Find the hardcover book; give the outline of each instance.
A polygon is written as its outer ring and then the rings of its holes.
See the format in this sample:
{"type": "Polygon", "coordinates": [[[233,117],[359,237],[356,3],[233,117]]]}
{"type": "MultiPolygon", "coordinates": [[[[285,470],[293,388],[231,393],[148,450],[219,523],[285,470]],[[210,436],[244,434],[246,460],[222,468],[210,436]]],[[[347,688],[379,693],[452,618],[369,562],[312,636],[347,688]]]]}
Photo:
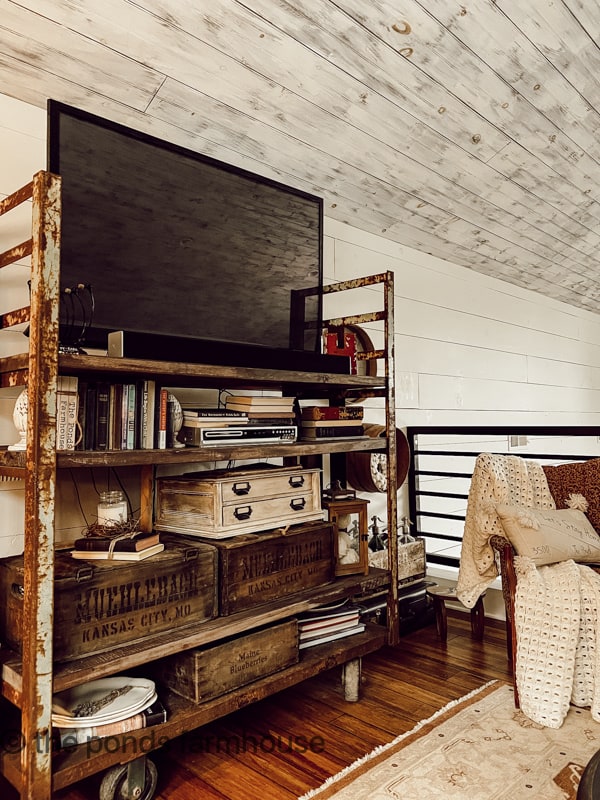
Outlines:
{"type": "Polygon", "coordinates": [[[249,406],[257,409],[263,406],[277,406],[292,407],[295,401],[295,397],[285,396],[255,396],[233,395],[226,398],[226,408],[236,405],[249,406]]]}
{"type": "Polygon", "coordinates": [[[347,427],[358,424],[356,420],[346,419],[339,419],[307,420],[305,419],[300,422],[303,429],[331,427],[347,427]]]}
{"type": "Polygon", "coordinates": [[[83,537],[76,540],[73,545],[75,550],[84,551],[108,551],[114,541],[114,550],[121,552],[137,552],[160,543],[160,533],[154,533],[146,534],[141,532],[134,536],[127,535],[114,540],[108,537],[93,536],[83,537]]]}
{"type": "Polygon", "coordinates": [[[280,414],[287,416],[293,415],[293,405],[263,404],[259,406],[246,406],[243,404],[232,403],[227,407],[236,410],[244,410],[247,412],[248,418],[256,417],[260,414],[269,414],[269,416],[280,414]]]}
{"type": "Polygon", "coordinates": [[[326,634],[321,637],[317,637],[299,642],[299,649],[303,649],[339,639],[348,636],[357,634],[363,632],[365,629],[365,623],[361,623],[357,625],[334,633],[326,634]]]}
{"type": "Polygon", "coordinates": [[[217,408],[183,408],[183,413],[184,417],[188,417],[209,418],[213,419],[220,418],[234,418],[238,420],[246,416],[245,412],[223,407],[219,407],[217,408]]]}
{"type": "Polygon", "coordinates": [[[108,434],[109,404],[110,383],[106,382],[99,382],[97,385],[95,422],[96,428],[94,449],[99,450],[105,450],[109,449],[108,434]]]}
{"type": "Polygon", "coordinates": [[[332,438],[343,437],[354,437],[361,436],[365,433],[362,423],[361,425],[331,426],[307,428],[302,427],[301,432],[302,438],[307,439],[332,438]]]}
{"type": "Polygon", "coordinates": [[[71,557],[78,559],[130,561],[140,561],[164,551],[164,543],[160,543],[139,551],[125,551],[117,550],[110,552],[107,550],[71,550],[71,557]]]}
{"type": "Polygon", "coordinates": [[[362,420],[364,416],[364,406],[306,406],[301,409],[301,419],[309,421],[312,420],[316,421],[333,420],[362,420]]]}

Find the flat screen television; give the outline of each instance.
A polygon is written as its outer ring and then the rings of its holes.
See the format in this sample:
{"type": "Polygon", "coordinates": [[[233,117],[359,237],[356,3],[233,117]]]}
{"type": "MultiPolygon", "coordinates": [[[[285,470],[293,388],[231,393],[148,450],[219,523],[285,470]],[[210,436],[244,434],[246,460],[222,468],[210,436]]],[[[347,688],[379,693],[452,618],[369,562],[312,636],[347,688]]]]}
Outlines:
{"type": "Polygon", "coordinates": [[[170,349],[170,358],[220,363],[305,368],[311,356],[319,361],[322,312],[321,293],[308,294],[298,307],[292,299],[322,284],[323,199],[50,99],[48,103],[48,169],[62,177],[61,292],[61,340],[77,339],[85,322],[82,347],[106,347],[108,332],[124,331],[131,341],[148,342],[148,358],[159,352],[150,343],[176,341],[180,347],[170,349]],[[91,287],[94,300],[93,323],[86,315],[87,291],[70,293],[77,286],[91,287]],[[305,355],[297,365],[286,355],[305,355]],[[281,364],[272,356],[279,352],[281,364]]]}

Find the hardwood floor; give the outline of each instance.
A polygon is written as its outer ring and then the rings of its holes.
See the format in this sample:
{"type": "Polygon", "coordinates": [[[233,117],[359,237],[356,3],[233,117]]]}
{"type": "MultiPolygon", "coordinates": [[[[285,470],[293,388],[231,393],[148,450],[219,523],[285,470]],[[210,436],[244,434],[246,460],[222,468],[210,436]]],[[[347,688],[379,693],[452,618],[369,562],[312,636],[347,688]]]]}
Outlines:
{"type": "MultiPolygon", "coordinates": [[[[487,620],[483,642],[472,641],[468,616],[449,613],[447,644],[440,643],[433,624],[403,637],[397,649],[387,647],[363,659],[362,697],[358,703],[348,703],[343,699],[339,668],[331,671],[232,714],[225,718],[178,739],[151,755],[158,769],[158,787],[155,796],[158,800],[236,800],[293,800],[376,747],[403,733],[447,703],[475,689],[491,679],[511,680],[507,658],[503,623],[487,620]]],[[[87,800],[98,797],[97,781],[90,780],[56,794],[60,800],[87,800]]]]}

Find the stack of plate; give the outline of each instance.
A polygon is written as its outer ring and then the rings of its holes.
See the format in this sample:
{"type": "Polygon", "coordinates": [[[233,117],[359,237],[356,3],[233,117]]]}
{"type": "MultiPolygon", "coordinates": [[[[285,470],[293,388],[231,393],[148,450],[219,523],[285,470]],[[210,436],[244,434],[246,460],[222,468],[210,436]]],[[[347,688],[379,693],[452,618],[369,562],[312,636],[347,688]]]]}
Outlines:
{"type": "Polygon", "coordinates": [[[82,728],[103,725],[127,719],[151,706],[157,699],[154,681],[142,678],[119,676],[96,680],[56,694],[53,698],[52,724],[59,728],[82,728]]]}

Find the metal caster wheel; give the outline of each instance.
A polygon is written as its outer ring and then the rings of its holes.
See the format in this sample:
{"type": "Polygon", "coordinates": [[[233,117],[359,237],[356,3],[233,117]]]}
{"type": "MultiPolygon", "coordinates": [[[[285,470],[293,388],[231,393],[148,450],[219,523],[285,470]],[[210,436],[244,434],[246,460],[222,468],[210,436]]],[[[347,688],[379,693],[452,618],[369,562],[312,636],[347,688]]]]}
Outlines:
{"type": "Polygon", "coordinates": [[[137,764],[134,768],[133,763],[113,767],[105,773],[99,788],[99,800],[151,800],[156,790],[157,784],[157,769],[153,762],[145,758],[145,767],[143,775],[143,786],[140,786],[142,775],[137,785],[132,780],[132,788],[128,784],[128,773],[131,767],[137,771],[137,764]]]}

